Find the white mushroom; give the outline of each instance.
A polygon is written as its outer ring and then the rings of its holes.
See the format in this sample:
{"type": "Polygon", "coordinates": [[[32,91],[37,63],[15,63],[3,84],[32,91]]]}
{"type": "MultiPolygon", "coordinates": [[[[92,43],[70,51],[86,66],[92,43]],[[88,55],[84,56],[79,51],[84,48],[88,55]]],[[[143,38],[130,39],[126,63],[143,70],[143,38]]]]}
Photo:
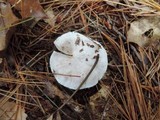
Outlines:
{"type": "Polygon", "coordinates": [[[94,64],[95,64],[96,58],[99,54],[99,58],[97,63],[94,69],[80,89],[89,88],[97,84],[100,79],[102,79],[103,76],[106,71],[108,64],[108,60],[106,51],[102,46],[101,44],[96,41],[92,40],[92,39],[85,36],[76,32],[69,32],[64,34],[57,38],[54,42],[55,45],[59,51],[60,52],[54,51],[53,52],[50,58],[50,66],[53,73],[55,77],[58,82],[59,83],[64,86],[71,89],[77,89],[82,82],[90,71],[94,64]]]}

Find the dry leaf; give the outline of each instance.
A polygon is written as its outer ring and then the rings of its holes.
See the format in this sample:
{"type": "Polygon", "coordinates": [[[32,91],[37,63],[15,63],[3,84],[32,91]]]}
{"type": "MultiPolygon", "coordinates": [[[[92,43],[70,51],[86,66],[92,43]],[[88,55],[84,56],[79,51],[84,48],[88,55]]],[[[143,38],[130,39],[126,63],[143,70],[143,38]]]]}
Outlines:
{"type": "Polygon", "coordinates": [[[39,0],[8,0],[9,3],[18,10],[19,10],[22,17],[23,18],[34,17],[36,20],[37,21],[41,19],[46,17],[46,14],[45,14],[43,9],[41,5],[40,4],[39,0]]]}
{"type": "Polygon", "coordinates": [[[59,89],[58,88],[58,87],[54,85],[49,82],[46,82],[46,87],[44,91],[44,93],[51,97],[52,98],[56,97],[54,96],[60,96],[58,97],[62,100],[67,99],[67,98],[63,92],[59,89]]]}
{"type": "Polygon", "coordinates": [[[25,113],[24,107],[23,109],[21,105],[17,105],[16,103],[7,101],[7,102],[2,105],[0,105],[0,120],[26,120],[27,115],[25,113]]]}
{"type": "Polygon", "coordinates": [[[56,120],[61,120],[61,117],[59,112],[57,112],[56,116],[56,120]]]}
{"type": "MultiPolygon", "coordinates": [[[[51,98],[55,98],[53,97],[57,96],[61,99],[64,104],[65,102],[66,101],[70,98],[70,96],[64,92],[59,89],[58,87],[53,84],[49,83],[51,82],[46,82],[46,86],[43,92],[48,96],[51,98]]],[[[79,104],[72,99],[68,102],[67,103],[67,105],[74,110],[79,113],[81,113],[83,110],[83,106],[79,104]]]]}
{"type": "Polygon", "coordinates": [[[155,16],[151,17],[145,17],[136,21],[132,22],[130,26],[130,28],[127,33],[127,37],[129,42],[133,42],[138,44],[138,45],[142,47],[145,46],[149,45],[157,41],[158,40],[160,40],[160,17],[158,16],[155,16]]]}
{"type": "Polygon", "coordinates": [[[106,1],[107,4],[111,6],[116,7],[118,5],[116,4],[120,2],[120,0],[113,0],[115,1],[111,0],[103,0],[106,1]]]}
{"type": "MultiPolygon", "coordinates": [[[[14,23],[18,21],[18,20],[13,13],[11,9],[11,7],[9,3],[1,2],[0,3],[0,53],[1,51],[0,57],[2,57],[2,51],[4,51],[7,46],[7,44],[12,35],[14,31],[14,27],[12,27],[14,23]]],[[[2,60],[1,61],[2,63],[2,60]]]]}
{"type": "Polygon", "coordinates": [[[137,13],[132,13],[132,15],[139,16],[146,16],[155,14],[156,15],[160,15],[160,10],[159,3],[157,1],[153,0],[133,0],[129,1],[129,2],[131,6],[129,6],[139,11],[135,12],[137,13]]]}
{"type": "Polygon", "coordinates": [[[52,9],[48,9],[46,12],[47,18],[43,20],[50,25],[52,27],[56,26],[55,25],[56,19],[54,13],[52,9]]]}
{"type": "Polygon", "coordinates": [[[0,51],[5,49],[7,45],[6,43],[7,43],[6,39],[9,38],[11,37],[9,36],[11,36],[8,32],[13,23],[15,23],[17,20],[18,22],[18,20],[12,12],[11,7],[8,3],[4,3],[0,2],[0,15],[1,13],[0,20],[0,51]]]}
{"type": "Polygon", "coordinates": [[[48,120],[53,120],[53,114],[47,119],[48,120]]]}
{"type": "MultiPolygon", "coordinates": [[[[101,102],[107,100],[109,96],[109,91],[112,89],[110,87],[103,84],[102,83],[101,88],[97,93],[90,97],[90,102],[89,103],[93,112],[96,114],[96,111],[98,111],[97,106],[98,107],[103,106],[103,108],[105,104],[102,103],[104,102],[101,102]]],[[[97,114],[98,113],[100,112],[97,112],[97,114]]]]}
{"type": "Polygon", "coordinates": [[[56,118],[55,119],[53,118],[53,114],[51,115],[50,116],[47,120],[61,120],[61,117],[59,112],[56,113],[56,118]]]}

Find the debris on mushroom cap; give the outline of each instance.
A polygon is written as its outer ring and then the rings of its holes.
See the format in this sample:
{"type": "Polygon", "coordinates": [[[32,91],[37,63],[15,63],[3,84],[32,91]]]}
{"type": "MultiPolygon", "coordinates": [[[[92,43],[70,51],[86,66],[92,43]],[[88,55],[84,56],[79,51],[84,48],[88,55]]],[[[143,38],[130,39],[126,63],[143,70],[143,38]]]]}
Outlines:
{"type": "Polygon", "coordinates": [[[92,40],[92,39],[85,36],[76,32],[69,32],[64,34],[57,38],[54,42],[55,45],[59,51],[60,52],[54,51],[53,52],[50,58],[50,66],[53,73],[55,77],[58,82],[59,83],[64,86],[71,89],[77,89],[82,82],[85,78],[93,66],[96,60],[96,56],[100,55],[99,56],[99,60],[96,66],[86,81],[81,87],[80,89],[88,88],[93,86],[97,84],[98,82],[103,76],[107,69],[108,64],[108,60],[106,51],[102,46],[101,44],[96,41],[92,40]]]}
{"type": "Polygon", "coordinates": [[[133,42],[138,44],[138,45],[142,47],[147,46],[152,43],[157,41],[160,40],[160,17],[158,16],[153,16],[151,17],[145,17],[131,23],[130,28],[127,33],[127,38],[129,42],[133,42]]]}

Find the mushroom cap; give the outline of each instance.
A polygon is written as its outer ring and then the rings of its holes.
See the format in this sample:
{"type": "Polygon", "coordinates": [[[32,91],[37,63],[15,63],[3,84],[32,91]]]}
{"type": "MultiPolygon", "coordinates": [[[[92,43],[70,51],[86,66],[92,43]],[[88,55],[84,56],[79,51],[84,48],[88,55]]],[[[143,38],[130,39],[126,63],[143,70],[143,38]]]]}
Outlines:
{"type": "Polygon", "coordinates": [[[50,66],[55,78],[58,82],[59,83],[64,86],[71,89],[77,89],[82,82],[85,78],[93,66],[96,60],[96,57],[99,53],[99,59],[97,64],[92,72],[89,76],[85,83],[82,85],[80,89],[90,88],[91,87],[97,84],[100,79],[102,78],[105,73],[107,69],[108,64],[108,60],[106,51],[102,46],[101,44],[79,33],[75,32],[69,32],[64,34],[57,38],[54,42],[55,45],[59,51],[60,52],[54,51],[53,52],[50,58],[50,66]]]}

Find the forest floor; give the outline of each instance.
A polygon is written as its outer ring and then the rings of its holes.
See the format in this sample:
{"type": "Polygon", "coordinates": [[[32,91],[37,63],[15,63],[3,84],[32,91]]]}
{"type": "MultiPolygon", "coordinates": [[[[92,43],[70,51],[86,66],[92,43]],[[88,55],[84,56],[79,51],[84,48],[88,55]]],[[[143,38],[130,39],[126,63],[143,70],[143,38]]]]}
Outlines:
{"type": "MultiPolygon", "coordinates": [[[[128,42],[127,33],[132,22],[148,16],[157,16],[160,9],[160,1],[144,0],[140,0],[137,2],[128,0],[118,0],[107,2],[103,0],[41,0],[40,3],[44,10],[51,9],[54,14],[54,25],[52,26],[47,23],[42,19],[37,21],[24,19],[17,25],[14,33],[9,42],[5,55],[2,67],[0,79],[0,102],[1,100],[0,106],[3,106],[7,101],[14,102],[23,108],[27,116],[26,120],[109,120],[158,120],[160,116],[160,51],[153,45],[149,45],[144,47],[132,42],[128,42]],[[56,38],[69,31],[75,31],[85,35],[101,43],[108,53],[109,64],[104,77],[96,86],[88,89],[80,90],[76,93],[71,100],[66,103],[67,100],[74,91],[66,88],[57,83],[49,67],[49,59],[55,47],[53,43],[56,38]],[[146,12],[144,7],[150,7],[153,9],[146,12]]],[[[17,11],[13,12],[18,16],[17,11]]],[[[3,114],[0,110],[0,116],[3,114]]]]}

